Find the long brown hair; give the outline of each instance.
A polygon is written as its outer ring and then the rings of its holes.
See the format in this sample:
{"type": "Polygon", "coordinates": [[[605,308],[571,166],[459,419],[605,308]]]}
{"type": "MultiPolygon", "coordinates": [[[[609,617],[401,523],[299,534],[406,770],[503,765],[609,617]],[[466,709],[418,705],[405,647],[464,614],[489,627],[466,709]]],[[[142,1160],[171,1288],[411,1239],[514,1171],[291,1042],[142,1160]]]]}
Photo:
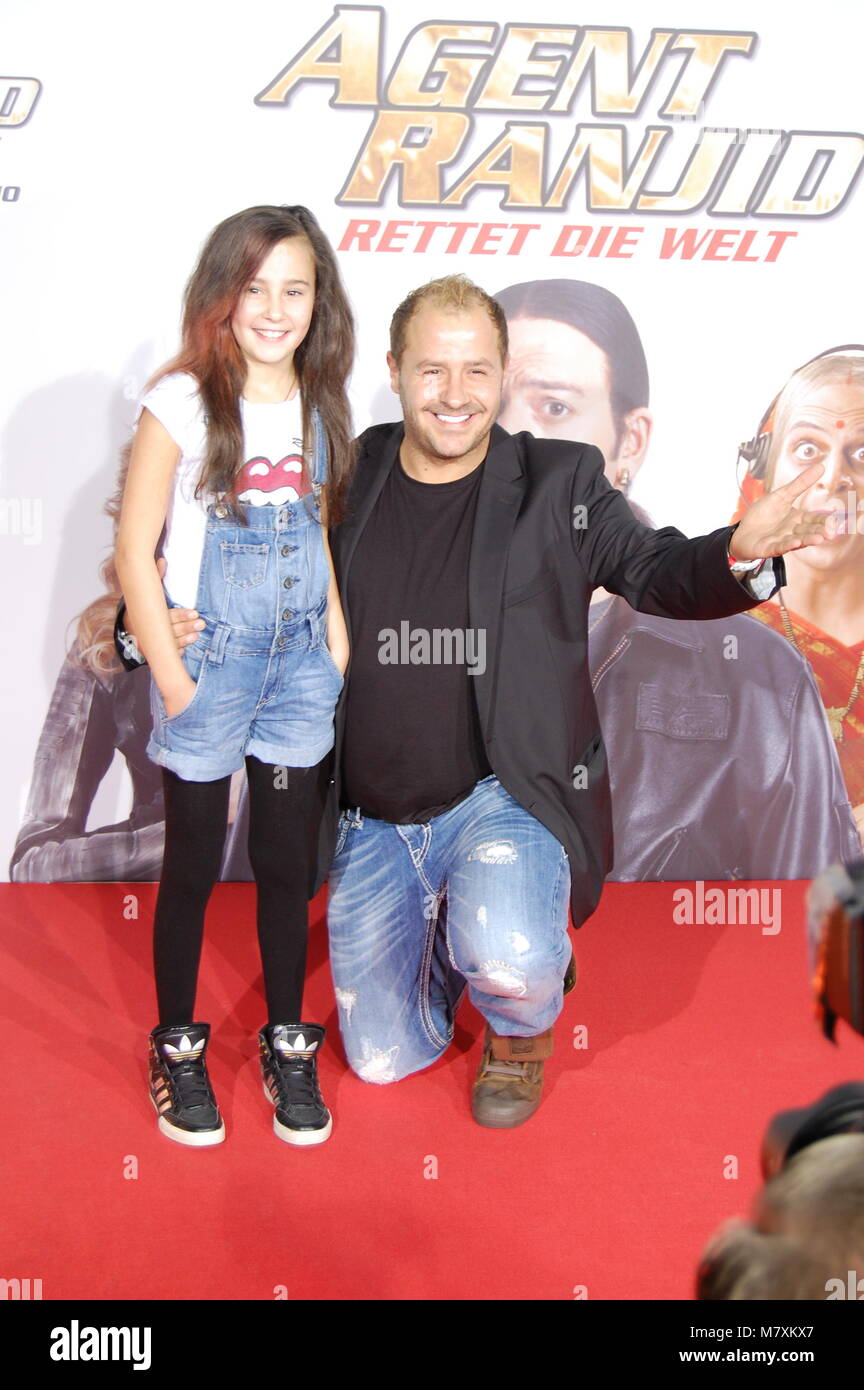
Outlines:
{"type": "Polygon", "coordinates": [[[239,402],[246,378],[246,364],[232,331],[231,321],[237,302],[271,249],[285,239],[302,236],[309,245],[316,269],[315,304],[309,329],[293,358],[302,395],[304,453],[312,445],[312,409],[318,407],[327,445],[329,482],[326,490],[329,524],[336,524],[344,516],[344,501],[354,460],[353,432],[346,388],[354,357],[354,322],[333,249],[310,210],[302,206],[256,206],[226,218],[211,232],[185,290],[181,351],[154,376],[154,382],[173,372],[187,372],[196,379],[207,423],[207,452],[196,493],[223,492],[236,518],[244,520],[233,491],[243,463],[243,433],[239,402]]]}

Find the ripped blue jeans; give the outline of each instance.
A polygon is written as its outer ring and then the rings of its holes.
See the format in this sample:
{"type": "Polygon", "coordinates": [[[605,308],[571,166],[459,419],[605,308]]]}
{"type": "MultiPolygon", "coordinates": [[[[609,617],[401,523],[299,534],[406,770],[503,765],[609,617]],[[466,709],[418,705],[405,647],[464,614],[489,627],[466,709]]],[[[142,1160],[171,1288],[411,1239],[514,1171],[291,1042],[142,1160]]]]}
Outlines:
{"type": "Polygon", "coordinates": [[[561,1009],[563,977],[571,954],[567,933],[570,875],[567,854],[553,835],[515,800],[492,774],[478,783],[467,799],[425,824],[397,825],[348,811],[341,815],[334,862],[330,873],[328,919],[331,964],[342,1034],[350,1066],[363,1080],[384,1084],[431,1065],[452,1040],[455,1012],[467,986],[471,1001],[499,1035],[533,1036],[550,1028],[561,1009]]]}

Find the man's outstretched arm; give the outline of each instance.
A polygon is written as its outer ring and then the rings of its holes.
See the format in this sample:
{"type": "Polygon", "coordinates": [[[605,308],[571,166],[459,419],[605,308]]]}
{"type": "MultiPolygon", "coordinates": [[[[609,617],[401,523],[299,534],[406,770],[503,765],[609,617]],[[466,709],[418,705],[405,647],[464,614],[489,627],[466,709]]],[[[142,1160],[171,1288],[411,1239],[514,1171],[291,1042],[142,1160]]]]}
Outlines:
{"type": "Polygon", "coordinates": [[[724,526],[707,535],[689,539],[672,526],[654,530],[641,524],[633,515],[623,496],[603,477],[601,454],[587,447],[574,478],[572,497],[574,520],[573,545],[593,584],[620,594],[636,609],[667,618],[712,618],[742,612],[768,597],[785,580],[782,553],[830,540],[830,516],[824,512],[806,512],[794,504],[821,473],[821,464],[804,471],[796,481],[754,504],[738,527],[724,526]],[[758,582],[730,571],[729,561],[770,560],[775,573],[761,571],[758,582]]]}

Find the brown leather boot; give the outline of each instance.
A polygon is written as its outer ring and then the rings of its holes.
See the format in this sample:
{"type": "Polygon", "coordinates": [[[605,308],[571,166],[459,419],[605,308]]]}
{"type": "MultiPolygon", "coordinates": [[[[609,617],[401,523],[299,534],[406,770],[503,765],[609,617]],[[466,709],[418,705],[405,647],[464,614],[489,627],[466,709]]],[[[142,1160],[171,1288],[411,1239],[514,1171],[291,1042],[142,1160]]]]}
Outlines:
{"type": "Polygon", "coordinates": [[[563,980],[563,992],[564,996],[568,995],[574,989],[578,979],[578,968],[575,956],[571,950],[571,956],[563,980]]]}
{"type": "Polygon", "coordinates": [[[514,1128],[526,1122],[539,1106],[542,1094],[544,1061],[552,1052],[553,1029],[532,1037],[507,1037],[496,1034],[487,1023],[483,1054],[472,1092],[472,1114],[477,1123],[491,1128],[514,1128]]]}

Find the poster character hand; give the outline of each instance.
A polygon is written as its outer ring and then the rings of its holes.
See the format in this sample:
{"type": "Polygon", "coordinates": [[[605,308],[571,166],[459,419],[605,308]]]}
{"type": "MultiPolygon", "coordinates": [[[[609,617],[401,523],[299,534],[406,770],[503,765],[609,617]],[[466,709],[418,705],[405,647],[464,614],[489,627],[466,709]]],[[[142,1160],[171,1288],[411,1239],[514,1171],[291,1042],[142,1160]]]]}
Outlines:
{"type": "Polygon", "coordinates": [[[163,693],[163,700],[166,716],[171,719],[180,715],[191,702],[196,690],[196,683],[191,677],[184,673],[184,678],[176,688],[172,686],[170,690],[163,693]]]}

